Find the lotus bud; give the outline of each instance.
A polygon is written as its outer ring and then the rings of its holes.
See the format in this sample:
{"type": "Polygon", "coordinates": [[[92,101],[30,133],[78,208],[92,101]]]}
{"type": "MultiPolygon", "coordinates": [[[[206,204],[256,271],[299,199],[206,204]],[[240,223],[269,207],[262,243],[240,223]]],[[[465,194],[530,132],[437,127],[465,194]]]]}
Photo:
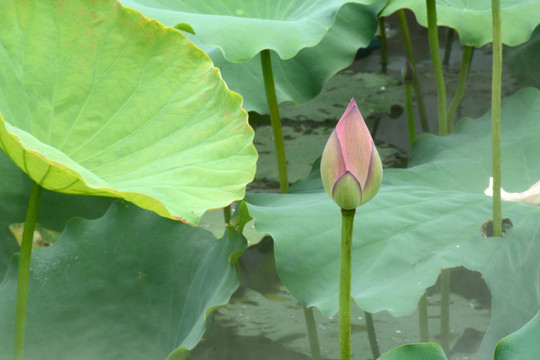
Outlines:
{"type": "Polygon", "coordinates": [[[375,196],[381,186],[383,169],[381,161],[370,133],[354,100],[353,98],[333,131],[324,149],[321,161],[321,176],[324,187],[329,196],[343,209],[352,210],[365,203],[375,196]]]}

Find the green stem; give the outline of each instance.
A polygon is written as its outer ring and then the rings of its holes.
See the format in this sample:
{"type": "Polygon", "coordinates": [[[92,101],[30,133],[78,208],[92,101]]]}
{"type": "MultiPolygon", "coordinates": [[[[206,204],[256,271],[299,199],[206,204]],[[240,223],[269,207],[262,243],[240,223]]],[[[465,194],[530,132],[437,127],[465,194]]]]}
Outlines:
{"type": "Polygon", "coordinates": [[[380,352],[376,336],[374,324],[372,314],[368,312],[364,312],[366,322],[366,326],[369,340],[372,353],[374,359],[378,359],[380,355],[380,352]]]}
{"type": "Polygon", "coordinates": [[[418,304],[419,318],[420,340],[420,342],[429,342],[428,316],[427,299],[427,294],[425,291],[418,304]]]}
{"type": "Polygon", "coordinates": [[[435,78],[437,93],[438,105],[439,135],[443,136],[447,135],[447,118],[446,95],[445,85],[439,51],[437,20],[436,7],[435,0],[426,0],[428,27],[428,35],[430,52],[435,78]]]}
{"type": "Polygon", "coordinates": [[[501,102],[501,87],[502,65],[502,49],[501,26],[502,19],[501,12],[501,4],[500,0],[492,0],[493,45],[492,87],[492,157],[493,179],[493,237],[502,237],[501,179],[501,131],[500,124],[501,102]]]}
{"type": "Polygon", "coordinates": [[[454,118],[456,111],[460,104],[465,92],[465,88],[470,64],[473,51],[473,47],[469,46],[464,46],[462,56],[460,69],[458,81],[455,94],[453,99],[449,107],[447,115],[448,123],[448,132],[451,132],[453,130],[454,122],[454,118]]]}
{"type": "Polygon", "coordinates": [[[403,39],[407,58],[411,64],[414,74],[413,83],[418,110],[421,124],[422,132],[429,132],[429,128],[425,106],[422,92],[420,83],[418,79],[414,57],[411,39],[405,14],[404,10],[402,9],[397,11],[398,18],[403,39]]]}
{"type": "Polygon", "coordinates": [[[450,301],[450,269],[445,269],[441,271],[441,296],[440,305],[441,309],[440,318],[440,325],[441,327],[440,332],[441,346],[447,355],[449,354],[450,320],[450,313],[449,309],[450,301]]]}
{"type": "Polygon", "coordinates": [[[309,308],[304,306],[304,314],[308,335],[312,357],[313,360],[321,360],[320,346],[319,343],[313,311],[311,307],[309,308]]]}
{"type": "Polygon", "coordinates": [[[231,215],[231,205],[229,205],[223,208],[224,217],[224,221],[226,225],[230,225],[231,215]]]}
{"type": "Polygon", "coordinates": [[[445,52],[443,62],[443,66],[448,69],[452,48],[454,35],[454,31],[451,27],[447,29],[447,34],[445,42],[445,52]]]}
{"type": "Polygon", "coordinates": [[[413,108],[412,99],[412,83],[405,82],[404,87],[405,87],[406,107],[407,120],[408,128],[409,142],[411,150],[414,141],[416,137],[416,132],[415,128],[413,108]]]}
{"type": "Polygon", "coordinates": [[[379,30],[380,34],[381,48],[381,67],[382,73],[386,74],[388,60],[387,57],[387,43],[385,26],[383,17],[378,17],[379,30]]]}
{"type": "Polygon", "coordinates": [[[340,360],[351,360],[351,347],[350,343],[351,331],[351,265],[352,243],[353,226],[356,209],[350,210],[341,209],[342,217],[341,247],[340,254],[340,267],[339,290],[339,332],[340,354],[340,360]]]}
{"type": "Polygon", "coordinates": [[[14,360],[22,360],[24,355],[24,345],[26,318],[26,312],[28,295],[30,264],[34,232],[42,188],[34,182],[32,186],[24,227],[20,251],[18,277],[16,310],[15,319],[14,342],[14,360]]]}
{"type": "Polygon", "coordinates": [[[289,186],[288,179],[284,143],[280,117],[275,88],[271,62],[270,51],[268,49],[261,51],[261,63],[265,87],[266,96],[269,108],[270,115],[275,147],[281,193],[287,193],[289,186]]]}

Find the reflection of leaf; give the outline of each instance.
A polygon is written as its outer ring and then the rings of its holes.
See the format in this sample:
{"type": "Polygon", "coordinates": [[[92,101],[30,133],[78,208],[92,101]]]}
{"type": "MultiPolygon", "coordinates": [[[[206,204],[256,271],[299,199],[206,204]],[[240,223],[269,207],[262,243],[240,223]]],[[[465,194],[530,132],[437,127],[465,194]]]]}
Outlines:
{"type": "MultiPolygon", "coordinates": [[[[483,193],[491,173],[490,136],[490,113],[481,118],[461,120],[452,135],[442,138],[432,135],[421,135],[413,148],[410,169],[386,169],[382,188],[374,199],[357,210],[354,234],[352,295],[362,309],[372,312],[387,310],[398,317],[412,313],[425,288],[435,283],[441,269],[462,265],[482,273],[492,293],[492,323],[481,348],[479,359],[489,358],[498,339],[526,323],[540,306],[540,283],[537,277],[540,252],[537,229],[540,218],[540,207],[505,201],[502,214],[510,219],[514,225],[503,238],[481,238],[481,225],[491,217],[491,199],[483,193]]],[[[317,177],[311,177],[303,183],[299,183],[287,195],[269,194],[248,194],[246,201],[258,231],[271,234],[275,242],[276,263],[281,279],[295,297],[308,306],[316,306],[328,315],[337,312],[337,289],[340,223],[339,210],[328,197],[317,177]]],[[[526,188],[540,179],[540,121],[540,90],[530,88],[502,101],[503,186],[509,191],[526,188]]]]}
{"type": "Polygon", "coordinates": [[[0,148],[34,180],[47,189],[66,193],[122,197],[163,216],[180,219],[189,223],[197,223],[202,213],[208,209],[221,207],[243,197],[246,183],[251,181],[255,172],[256,153],[252,144],[253,132],[247,123],[247,114],[241,107],[241,97],[228,90],[209,58],[177,31],[150,20],[112,0],[93,2],[78,0],[56,3],[52,1],[36,1],[12,2],[3,0],[0,22],[12,31],[0,32],[0,68],[5,69],[0,78],[0,85],[3,91],[0,97],[0,148]]]}
{"type": "MultiPolygon", "coordinates": [[[[246,248],[245,239],[233,231],[219,241],[206,231],[164,218],[126,203],[117,201],[104,216],[96,220],[72,219],[54,246],[35,250],[32,256],[25,355],[25,360],[74,359],[80,360],[111,359],[163,359],[176,348],[193,349],[203,334],[207,314],[215,307],[227,303],[238,282],[234,266],[227,260],[230,253],[246,248]]],[[[11,355],[16,283],[16,260],[0,287],[0,359],[10,359],[11,355]]]]}
{"type": "MultiPolygon", "coordinates": [[[[198,14],[188,11],[173,11],[174,6],[179,10],[184,6],[182,1],[157,3],[149,0],[127,0],[122,2],[141,10],[147,16],[153,17],[173,27],[177,22],[191,22],[196,31],[196,36],[189,36],[195,43],[208,53],[231,89],[240,93],[244,99],[244,107],[249,111],[268,113],[259,54],[261,50],[271,49],[273,71],[278,102],[291,101],[304,104],[318,94],[324,85],[335,73],[351,64],[359,48],[369,46],[377,28],[376,14],[382,6],[383,1],[369,7],[357,4],[346,4],[336,13],[344,1],[298,1],[286,0],[287,6],[282,7],[286,13],[277,21],[272,19],[280,14],[276,10],[280,5],[280,1],[263,2],[245,1],[237,1],[227,8],[260,6],[255,17],[250,18],[230,16],[230,13],[220,14],[220,9],[214,3],[205,5],[210,6],[214,5],[213,13],[209,14],[208,8],[198,14]],[[302,29],[298,32],[289,28],[296,26],[295,22],[302,22],[302,29]],[[272,28],[266,33],[261,24],[272,28]],[[313,43],[312,36],[320,39],[313,43]]],[[[374,3],[370,0],[360,3],[374,3]]]]}
{"type": "Polygon", "coordinates": [[[430,343],[423,343],[421,344],[409,344],[401,346],[386,353],[381,356],[378,360],[420,360],[418,359],[427,360],[447,360],[443,350],[438,344],[430,343]]]}
{"type": "MultiPolygon", "coordinates": [[[[491,1],[437,0],[437,24],[455,29],[459,34],[461,42],[466,45],[480,47],[492,41],[492,24],[491,1]]],[[[505,45],[515,46],[525,42],[530,38],[532,32],[540,22],[540,2],[536,0],[501,0],[502,24],[502,40],[505,45]]],[[[427,27],[426,6],[425,0],[389,0],[387,6],[381,11],[381,16],[387,16],[400,9],[405,8],[411,9],[415,14],[418,22],[422,25],[427,27]]]]}
{"type": "Polygon", "coordinates": [[[540,68],[538,65],[538,60],[540,57],[540,26],[534,32],[530,40],[524,44],[514,47],[505,48],[504,55],[504,62],[513,73],[522,85],[529,86],[540,87],[540,68]]]}

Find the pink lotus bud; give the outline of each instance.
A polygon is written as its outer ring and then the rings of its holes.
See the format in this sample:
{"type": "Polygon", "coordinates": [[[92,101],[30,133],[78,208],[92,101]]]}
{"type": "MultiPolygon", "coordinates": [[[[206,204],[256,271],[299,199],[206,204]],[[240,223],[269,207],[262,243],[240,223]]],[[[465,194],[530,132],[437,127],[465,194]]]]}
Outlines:
{"type": "Polygon", "coordinates": [[[352,210],[365,203],[375,196],[379,189],[382,181],[382,164],[371,135],[353,98],[349,105],[331,135],[324,149],[321,161],[321,175],[324,188],[331,198],[343,209],[352,210]]]}

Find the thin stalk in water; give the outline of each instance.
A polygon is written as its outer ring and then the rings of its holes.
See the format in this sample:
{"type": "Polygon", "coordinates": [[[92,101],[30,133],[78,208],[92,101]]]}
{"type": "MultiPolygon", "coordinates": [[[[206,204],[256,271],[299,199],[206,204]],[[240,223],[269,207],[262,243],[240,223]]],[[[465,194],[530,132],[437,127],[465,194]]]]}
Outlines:
{"type": "Polygon", "coordinates": [[[448,68],[451,55],[452,48],[454,35],[455,31],[451,28],[447,28],[447,35],[445,41],[445,50],[443,62],[443,67],[448,68]]]}
{"type": "Polygon", "coordinates": [[[352,241],[354,218],[356,209],[350,210],[341,209],[342,217],[341,247],[340,254],[340,266],[339,289],[339,333],[340,355],[340,360],[351,360],[351,347],[350,343],[351,339],[351,272],[352,250],[352,241]]]}
{"type": "Polygon", "coordinates": [[[428,27],[428,35],[430,52],[435,79],[437,92],[438,108],[439,130],[439,136],[446,136],[448,132],[447,119],[446,92],[445,85],[440,56],[439,47],[437,21],[436,7],[435,0],[426,0],[428,27]]]}
{"type": "Polygon", "coordinates": [[[422,132],[429,132],[429,128],[425,106],[421,86],[417,74],[412,45],[412,43],[404,10],[402,9],[397,11],[397,14],[404,43],[406,55],[413,69],[414,74],[413,81],[413,85],[420,118],[422,132]]]}
{"type": "Polygon", "coordinates": [[[420,342],[429,342],[428,316],[427,299],[427,294],[425,291],[418,304],[419,320],[420,338],[420,342]]]}
{"type": "Polygon", "coordinates": [[[493,237],[502,237],[502,216],[501,193],[501,130],[500,125],[501,103],[501,87],[502,65],[502,45],[501,24],[502,20],[500,0],[492,0],[493,47],[492,85],[492,104],[491,108],[492,116],[492,154],[493,188],[493,237]]]}
{"type": "Polygon", "coordinates": [[[304,316],[306,321],[306,325],[308,334],[308,337],[310,341],[310,347],[312,358],[312,360],[321,360],[320,347],[318,337],[316,330],[316,325],[312,308],[310,306],[309,308],[304,306],[304,316]]]}
{"type": "Polygon", "coordinates": [[[448,132],[452,132],[454,125],[454,117],[464,95],[470,65],[473,51],[474,48],[470,46],[464,46],[462,56],[460,69],[458,81],[455,94],[453,99],[449,107],[447,115],[448,123],[448,132]]]}
{"type": "Polygon", "coordinates": [[[287,193],[289,186],[288,179],[284,143],[281,123],[275,88],[270,53],[268,49],[261,51],[261,62],[266,94],[272,126],[275,148],[278,170],[280,187],[281,193],[287,193]]]}
{"type": "Polygon", "coordinates": [[[223,208],[224,217],[224,221],[226,225],[230,225],[231,215],[231,205],[229,205],[223,208]]]}
{"type": "Polygon", "coordinates": [[[382,73],[386,74],[388,60],[387,55],[387,43],[385,26],[383,17],[378,17],[379,30],[380,34],[381,48],[381,67],[382,73]]]}
{"type": "Polygon", "coordinates": [[[33,243],[33,238],[42,189],[42,187],[34,182],[32,186],[30,197],[26,215],[20,251],[19,262],[17,292],[14,339],[14,360],[22,360],[24,356],[25,326],[26,324],[26,312],[28,297],[30,266],[31,255],[33,243]]]}
{"type": "Polygon", "coordinates": [[[380,352],[377,340],[374,326],[373,317],[371,313],[364,311],[368,336],[372,353],[374,359],[378,359],[380,355],[380,352]]]}
{"type": "Polygon", "coordinates": [[[449,354],[450,330],[449,300],[450,290],[450,269],[445,269],[441,271],[441,302],[440,325],[441,327],[440,332],[440,336],[441,346],[447,355],[449,354]]]}
{"type": "Polygon", "coordinates": [[[407,121],[410,148],[412,149],[412,146],[416,136],[413,108],[412,91],[412,84],[414,76],[414,72],[411,65],[409,61],[407,61],[402,69],[402,78],[404,83],[405,93],[407,121]]]}

